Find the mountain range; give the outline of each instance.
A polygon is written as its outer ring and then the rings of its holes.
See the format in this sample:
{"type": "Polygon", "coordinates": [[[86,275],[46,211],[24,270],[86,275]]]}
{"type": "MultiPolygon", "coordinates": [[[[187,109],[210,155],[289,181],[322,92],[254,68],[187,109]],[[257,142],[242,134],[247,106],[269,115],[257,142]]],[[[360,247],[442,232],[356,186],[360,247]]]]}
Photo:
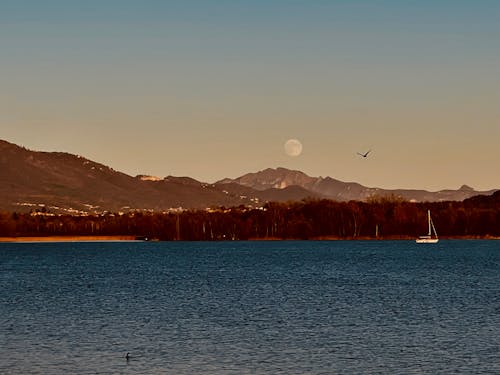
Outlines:
{"type": "Polygon", "coordinates": [[[366,200],[377,197],[395,197],[412,201],[460,201],[476,195],[491,195],[497,190],[477,191],[465,185],[457,190],[443,190],[435,192],[420,190],[370,188],[354,182],[345,182],[329,177],[311,177],[302,172],[283,168],[269,168],[259,172],[246,174],[234,179],[227,178],[212,184],[198,181],[192,178],[169,176],[162,178],[144,175],[131,176],[80,156],[61,152],[47,152],[33,151],[0,139],[0,211],[15,211],[48,210],[55,213],[72,213],[76,214],[144,210],[163,211],[181,209],[199,209],[236,206],[241,205],[259,207],[269,201],[294,201],[309,198],[326,198],[340,201],[359,200],[366,200]]]}

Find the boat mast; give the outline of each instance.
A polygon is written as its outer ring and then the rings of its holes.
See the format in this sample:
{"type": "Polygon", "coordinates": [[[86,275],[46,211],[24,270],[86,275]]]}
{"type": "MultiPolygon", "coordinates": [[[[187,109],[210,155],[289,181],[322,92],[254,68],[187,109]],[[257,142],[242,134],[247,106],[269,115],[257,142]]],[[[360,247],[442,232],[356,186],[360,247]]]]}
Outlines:
{"type": "Polygon", "coordinates": [[[433,231],[436,237],[437,239],[438,237],[437,232],[433,223],[432,219],[430,219],[430,223],[432,226],[433,231]]]}

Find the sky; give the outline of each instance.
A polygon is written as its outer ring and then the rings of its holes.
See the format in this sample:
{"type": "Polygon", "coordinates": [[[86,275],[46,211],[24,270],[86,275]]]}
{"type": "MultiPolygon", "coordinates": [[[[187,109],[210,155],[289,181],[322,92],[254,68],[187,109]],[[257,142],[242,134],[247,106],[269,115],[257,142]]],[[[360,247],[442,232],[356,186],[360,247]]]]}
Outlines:
{"type": "Polygon", "coordinates": [[[312,176],[327,176],[372,187],[392,188],[457,189],[464,183],[480,191],[500,187],[500,1],[425,0],[369,1],[345,0],[192,0],[170,1],[166,0],[0,1],[0,138],[35,150],[71,152],[129,174],[190,176],[206,183],[278,166],[302,171],[312,176]],[[298,139],[303,147],[300,156],[287,156],[283,146],[288,139],[298,139]],[[367,159],[355,154],[372,150],[367,159]]]}

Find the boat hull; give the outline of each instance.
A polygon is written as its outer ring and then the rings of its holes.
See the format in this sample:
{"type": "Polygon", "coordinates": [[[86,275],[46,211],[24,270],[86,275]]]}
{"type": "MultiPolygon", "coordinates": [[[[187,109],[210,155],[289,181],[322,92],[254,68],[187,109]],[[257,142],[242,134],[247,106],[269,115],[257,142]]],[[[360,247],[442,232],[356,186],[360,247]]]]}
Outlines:
{"type": "Polygon", "coordinates": [[[415,240],[416,243],[436,243],[440,240],[436,238],[420,238],[415,240]]]}

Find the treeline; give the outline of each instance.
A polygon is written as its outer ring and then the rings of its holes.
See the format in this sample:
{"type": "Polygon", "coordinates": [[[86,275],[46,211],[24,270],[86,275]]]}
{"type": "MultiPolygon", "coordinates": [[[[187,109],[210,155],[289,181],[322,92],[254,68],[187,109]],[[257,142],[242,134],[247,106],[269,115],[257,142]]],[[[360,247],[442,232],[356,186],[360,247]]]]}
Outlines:
{"type": "Polygon", "coordinates": [[[84,235],[101,236],[118,235],[143,237],[162,240],[236,240],[259,239],[321,239],[332,238],[345,239],[368,238],[404,238],[415,237],[427,233],[427,209],[431,210],[434,223],[440,237],[500,237],[500,191],[491,196],[479,196],[460,202],[413,203],[396,199],[374,199],[368,202],[339,202],[328,200],[310,200],[288,203],[269,203],[260,209],[249,209],[242,206],[229,209],[222,208],[214,211],[185,211],[178,213],[158,213],[136,212],[120,215],[111,213],[91,216],[55,215],[51,216],[46,213],[0,213],[0,236],[80,236],[84,235]]]}

